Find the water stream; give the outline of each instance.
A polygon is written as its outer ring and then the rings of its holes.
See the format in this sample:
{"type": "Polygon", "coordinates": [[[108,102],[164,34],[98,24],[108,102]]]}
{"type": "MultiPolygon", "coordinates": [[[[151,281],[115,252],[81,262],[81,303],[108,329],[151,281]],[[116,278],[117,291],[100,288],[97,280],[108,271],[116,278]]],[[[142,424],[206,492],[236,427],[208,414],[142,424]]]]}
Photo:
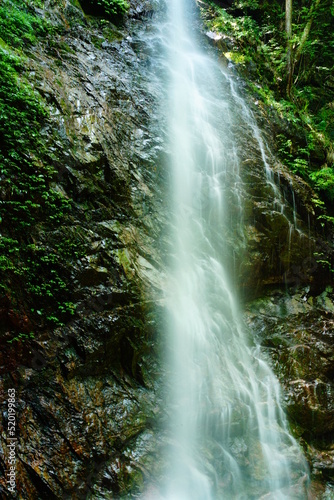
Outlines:
{"type": "MultiPolygon", "coordinates": [[[[172,160],[174,200],[173,235],[174,245],[170,263],[171,273],[168,298],[170,343],[168,357],[170,397],[168,409],[170,425],[170,443],[167,460],[169,464],[167,479],[162,488],[163,499],[170,500],[266,499],[307,498],[307,467],[299,446],[291,435],[280,403],[281,397],[279,383],[256,345],[248,337],[231,283],[233,271],[226,247],[226,234],[234,232],[242,239],[243,194],[239,172],[239,160],[233,133],[235,119],[243,120],[245,126],[259,134],[245,112],[245,106],[228,74],[217,59],[200,48],[191,23],[193,13],[191,0],[168,0],[169,23],[164,36],[165,55],[169,78],[170,146],[172,160]]],[[[268,175],[268,183],[273,183],[264,155],[264,175],[268,175]]],[[[255,136],[261,149],[262,139],[255,136]]]]}

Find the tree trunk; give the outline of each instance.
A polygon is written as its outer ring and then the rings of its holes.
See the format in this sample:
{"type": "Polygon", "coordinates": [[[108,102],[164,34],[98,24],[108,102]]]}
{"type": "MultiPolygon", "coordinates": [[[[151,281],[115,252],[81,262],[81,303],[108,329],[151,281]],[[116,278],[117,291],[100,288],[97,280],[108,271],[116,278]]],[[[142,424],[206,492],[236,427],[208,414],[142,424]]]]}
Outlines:
{"type": "Polygon", "coordinates": [[[321,1],[322,0],[315,0],[315,2],[311,5],[310,12],[310,16],[308,21],[305,27],[298,46],[297,51],[296,49],[294,60],[295,58],[295,64],[299,61],[303,48],[308,38],[314,18],[314,15],[321,1]]]}
{"type": "Polygon", "coordinates": [[[316,11],[318,7],[322,0],[316,0],[312,3],[309,14],[309,19],[304,29],[297,48],[293,54],[292,39],[292,0],[286,0],[286,21],[287,47],[287,95],[290,96],[293,80],[294,69],[300,58],[304,47],[308,39],[314,18],[316,11]]]}
{"type": "Polygon", "coordinates": [[[287,94],[289,97],[291,90],[292,85],[293,71],[294,67],[292,53],[292,0],[286,0],[285,5],[285,26],[287,38],[287,94]]]}

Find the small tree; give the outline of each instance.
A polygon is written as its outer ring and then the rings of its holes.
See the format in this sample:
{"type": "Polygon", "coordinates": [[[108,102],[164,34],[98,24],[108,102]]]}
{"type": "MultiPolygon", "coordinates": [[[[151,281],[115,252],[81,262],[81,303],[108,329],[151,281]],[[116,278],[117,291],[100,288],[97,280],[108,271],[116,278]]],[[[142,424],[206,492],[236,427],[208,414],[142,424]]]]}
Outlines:
{"type": "Polygon", "coordinates": [[[309,17],[301,36],[297,46],[295,48],[292,44],[292,15],[293,9],[292,4],[292,0],[286,0],[286,24],[287,46],[287,95],[290,96],[292,86],[293,82],[293,77],[295,68],[299,61],[303,51],[305,45],[309,37],[314,18],[316,14],[318,8],[322,0],[314,0],[311,5],[309,13],[309,17]]]}

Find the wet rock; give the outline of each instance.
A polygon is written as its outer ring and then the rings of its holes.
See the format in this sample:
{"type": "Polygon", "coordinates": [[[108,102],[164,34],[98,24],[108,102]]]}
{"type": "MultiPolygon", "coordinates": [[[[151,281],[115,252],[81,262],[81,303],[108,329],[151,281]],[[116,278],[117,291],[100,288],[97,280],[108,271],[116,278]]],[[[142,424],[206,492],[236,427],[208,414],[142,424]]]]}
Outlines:
{"type": "Polygon", "coordinates": [[[333,382],[334,364],[334,324],[332,319],[334,298],[333,289],[329,287],[319,295],[313,295],[309,287],[298,289],[291,293],[277,290],[247,305],[246,320],[252,331],[272,360],[272,364],[283,385],[286,410],[291,420],[293,428],[307,452],[313,474],[317,477],[328,478],[333,477],[333,455],[331,438],[334,428],[334,386],[333,382]]]}
{"type": "Polygon", "coordinates": [[[162,7],[160,7],[160,3],[156,0],[131,0],[130,3],[130,7],[129,16],[133,17],[134,18],[139,19],[145,16],[151,16],[155,10],[162,7]]]}
{"type": "MultiPolygon", "coordinates": [[[[132,0],[129,25],[121,27],[86,19],[77,2],[65,1],[37,11],[62,29],[49,46],[47,39],[26,56],[31,85],[46,100],[51,118],[42,132],[48,161],[58,172],[54,187],[72,202],[68,226],[35,235],[45,247],[55,241],[67,241],[70,248],[75,236],[79,238],[84,254],[61,263],[70,277],[69,301],[76,305],[56,328],[40,324],[31,325],[27,310],[13,309],[9,296],[3,299],[0,306],[1,330],[0,366],[3,391],[15,384],[18,406],[19,489],[22,498],[111,498],[140,496],[148,487],[152,498],[157,499],[155,485],[147,486],[147,481],[159,481],[163,464],[158,458],[168,446],[159,426],[160,420],[169,418],[161,412],[161,367],[158,363],[157,339],[163,316],[163,291],[166,287],[164,254],[171,251],[171,243],[166,235],[170,229],[168,152],[165,139],[167,125],[160,109],[166,99],[158,77],[162,70],[149,60],[156,47],[145,43],[142,34],[154,13],[159,11],[161,2],[132,0]],[[14,351],[9,343],[11,331],[30,332],[34,325],[36,340],[18,341],[14,351]]],[[[273,203],[273,192],[268,184],[256,141],[248,133],[235,147],[240,149],[242,193],[226,189],[233,222],[226,237],[231,265],[241,288],[249,290],[283,282],[291,269],[292,278],[310,280],[312,274],[307,263],[301,266],[314,247],[306,229],[307,215],[312,212],[309,190],[272,160],[271,167],[286,189],[288,212],[285,218],[273,203]],[[288,223],[294,220],[290,183],[297,195],[298,222],[305,237],[288,223]],[[244,203],[245,232],[241,229],[239,194],[244,203]]],[[[286,300],[273,298],[252,304],[248,320],[271,352],[287,389],[289,411],[298,425],[300,438],[308,442],[314,471],[330,475],[332,450],[324,450],[316,440],[332,432],[333,392],[329,381],[333,374],[330,319],[332,296],[302,294],[286,300]],[[310,336],[305,339],[299,325],[302,315],[310,320],[310,336]],[[311,313],[313,305],[321,312],[319,323],[311,313]],[[314,428],[314,413],[322,432],[314,428]],[[285,331],[287,323],[292,327],[290,333],[285,331]],[[322,334],[315,333],[320,324],[322,334]]],[[[241,419],[232,431],[232,451],[242,466],[251,460],[254,480],[261,480],[264,470],[256,443],[249,451],[239,436],[242,424],[241,419]]],[[[7,496],[6,484],[0,478],[1,495],[7,496]]],[[[221,38],[228,49],[234,41],[221,38]]],[[[222,483],[234,480],[222,473],[222,483]]],[[[2,433],[1,438],[6,451],[5,437],[2,433]]],[[[226,173],[228,188],[232,182],[226,173]]]]}
{"type": "Polygon", "coordinates": [[[248,454],[248,448],[243,438],[235,438],[232,445],[230,447],[231,452],[234,457],[240,466],[245,466],[249,464],[249,460],[247,456],[248,454]]]}
{"type": "Polygon", "coordinates": [[[85,16],[80,4],[79,1],[73,2],[66,0],[63,12],[65,17],[70,24],[78,24],[76,23],[86,24],[85,16]]]}
{"type": "Polygon", "coordinates": [[[99,285],[106,282],[109,278],[109,274],[107,269],[102,267],[89,267],[82,270],[82,271],[78,277],[79,283],[83,286],[94,286],[99,285]]]}
{"type": "MultiPolygon", "coordinates": [[[[244,240],[240,247],[240,256],[237,251],[236,270],[238,274],[238,281],[245,295],[251,290],[259,290],[265,286],[287,282],[292,283],[301,281],[306,283],[313,279],[315,268],[315,260],[311,257],[317,245],[316,237],[305,222],[305,218],[309,220],[314,214],[311,201],[312,192],[308,186],[298,185],[298,189],[294,190],[295,184],[289,182],[290,175],[284,169],[280,170],[280,181],[270,181],[264,172],[260,170],[261,160],[251,159],[248,149],[248,157],[242,164],[241,176],[244,183],[244,189],[248,192],[243,210],[243,217],[244,225],[242,233],[244,240]],[[289,185],[290,196],[280,194],[285,182],[289,185]],[[302,271],[297,272],[298,265],[302,271]],[[300,205],[304,208],[299,210],[300,205]]],[[[273,166],[272,175],[277,170],[273,166]]]]}
{"type": "MultiPolygon", "coordinates": [[[[15,386],[17,396],[18,468],[18,488],[21,498],[91,498],[129,494],[143,490],[148,471],[159,470],[154,457],[159,440],[155,427],[159,387],[156,381],[158,371],[156,345],[157,317],[153,306],[161,297],[160,275],[163,271],[158,238],[164,219],[160,209],[161,177],[157,158],[163,148],[157,149],[155,140],[164,126],[156,111],[160,94],[145,64],[140,62],[141,43],[135,40],[136,30],[133,26],[117,29],[110,24],[86,19],[78,4],[67,1],[38,11],[61,29],[61,35],[55,36],[51,47],[45,39],[31,54],[27,52],[27,69],[32,87],[45,99],[51,117],[43,131],[47,160],[58,173],[54,188],[72,202],[68,226],[42,231],[34,237],[45,247],[67,242],[70,256],[59,264],[68,276],[68,308],[63,325],[53,328],[44,324],[31,324],[26,311],[12,308],[10,297],[0,303],[1,333],[0,365],[2,390],[15,386]],[[16,346],[8,343],[18,330],[28,336],[32,330],[36,339],[19,338],[16,346]],[[155,167],[154,177],[141,172],[144,162],[155,167]],[[71,255],[72,244],[80,240],[80,248],[75,247],[76,256],[71,255]],[[145,132],[145,145],[138,134],[139,128],[145,132]],[[159,221],[152,213],[159,213],[159,221]]],[[[138,18],[144,16],[155,7],[153,2],[136,2],[138,18]]],[[[5,480],[0,478],[0,490],[3,497],[9,496],[5,480]]],[[[6,435],[1,433],[1,441],[6,453],[6,435]]],[[[5,427],[7,420],[4,414],[2,422],[5,427]]],[[[1,457],[1,467],[6,467],[1,457]]]]}
{"type": "Polygon", "coordinates": [[[221,33],[217,33],[212,31],[206,32],[206,34],[208,38],[213,44],[215,46],[222,52],[225,53],[229,52],[235,45],[235,41],[230,37],[221,33]]]}

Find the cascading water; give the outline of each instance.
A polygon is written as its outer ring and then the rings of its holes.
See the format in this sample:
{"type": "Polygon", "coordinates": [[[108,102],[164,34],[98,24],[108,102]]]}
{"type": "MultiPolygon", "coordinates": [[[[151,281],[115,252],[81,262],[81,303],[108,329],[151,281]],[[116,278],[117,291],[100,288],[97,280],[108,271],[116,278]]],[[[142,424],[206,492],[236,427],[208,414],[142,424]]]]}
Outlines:
{"type": "Polygon", "coordinates": [[[163,498],[170,500],[204,500],[269,498],[277,500],[287,498],[306,498],[307,467],[297,443],[289,433],[285,416],[281,408],[279,384],[268,365],[261,357],[260,349],[252,344],[247,337],[229,281],[233,262],[226,247],[225,235],[234,231],[242,238],[242,195],[239,180],[239,161],[232,134],[234,114],[240,106],[232,92],[229,77],[216,59],[202,52],[191,34],[186,15],[188,0],[168,0],[170,34],[164,38],[167,50],[170,79],[170,145],[173,167],[175,213],[173,234],[174,248],[171,258],[171,274],[168,304],[170,319],[169,369],[171,393],[168,410],[170,417],[170,442],[168,479],[162,490],[163,498]]]}

